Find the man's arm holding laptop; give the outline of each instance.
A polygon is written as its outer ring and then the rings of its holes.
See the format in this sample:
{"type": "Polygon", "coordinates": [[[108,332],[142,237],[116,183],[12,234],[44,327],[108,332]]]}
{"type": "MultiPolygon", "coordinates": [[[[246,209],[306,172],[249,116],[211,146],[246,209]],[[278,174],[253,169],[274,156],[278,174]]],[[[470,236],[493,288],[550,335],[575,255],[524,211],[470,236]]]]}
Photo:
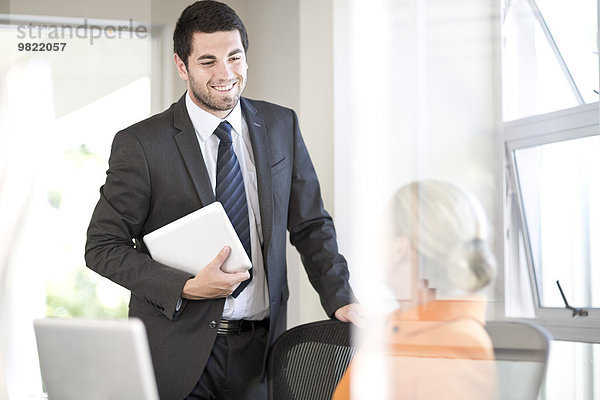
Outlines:
{"type": "Polygon", "coordinates": [[[151,192],[151,184],[145,155],[135,137],[126,131],[121,131],[114,139],[106,181],[100,191],[100,198],[93,213],[87,234],[85,257],[87,266],[101,275],[128,289],[136,296],[144,300],[168,318],[173,319],[181,304],[181,298],[195,299],[224,297],[240,282],[248,278],[247,273],[228,274],[218,270],[229,254],[219,253],[210,264],[212,268],[204,268],[196,276],[165,265],[155,261],[147,254],[140,251],[134,247],[134,241],[140,239],[150,208],[151,192]]]}

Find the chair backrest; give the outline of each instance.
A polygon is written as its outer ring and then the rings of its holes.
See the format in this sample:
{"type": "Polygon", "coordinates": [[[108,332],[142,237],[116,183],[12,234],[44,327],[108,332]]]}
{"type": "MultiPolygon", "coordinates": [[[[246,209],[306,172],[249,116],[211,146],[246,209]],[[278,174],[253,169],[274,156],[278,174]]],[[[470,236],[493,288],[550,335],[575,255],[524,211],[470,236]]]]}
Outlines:
{"type": "Polygon", "coordinates": [[[330,400],[334,391],[355,353],[352,337],[352,329],[351,324],[333,320],[325,320],[306,324],[295,327],[283,333],[272,346],[269,357],[268,366],[268,387],[270,399],[311,400],[330,400]]]}
{"type": "Polygon", "coordinates": [[[494,349],[500,394],[499,399],[525,400],[537,399],[539,391],[546,374],[551,336],[545,329],[527,322],[515,321],[487,321],[486,329],[492,341],[494,349]]]}

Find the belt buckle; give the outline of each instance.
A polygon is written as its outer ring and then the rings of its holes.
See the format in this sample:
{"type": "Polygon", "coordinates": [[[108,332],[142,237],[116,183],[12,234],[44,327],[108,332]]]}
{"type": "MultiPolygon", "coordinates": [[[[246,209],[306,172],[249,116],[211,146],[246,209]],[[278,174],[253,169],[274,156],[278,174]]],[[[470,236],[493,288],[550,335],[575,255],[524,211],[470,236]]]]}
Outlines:
{"type": "Polygon", "coordinates": [[[217,334],[226,335],[237,335],[241,333],[242,329],[242,321],[230,320],[221,319],[218,327],[217,334]]]}

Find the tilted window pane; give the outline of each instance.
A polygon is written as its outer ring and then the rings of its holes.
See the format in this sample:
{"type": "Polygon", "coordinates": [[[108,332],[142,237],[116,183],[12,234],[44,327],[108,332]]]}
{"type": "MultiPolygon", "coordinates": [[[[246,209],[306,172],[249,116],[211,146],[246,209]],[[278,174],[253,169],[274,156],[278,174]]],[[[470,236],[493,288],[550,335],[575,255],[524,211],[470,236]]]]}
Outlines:
{"type": "Polygon", "coordinates": [[[514,0],[509,9],[503,25],[503,47],[502,51],[503,75],[503,120],[508,121],[551,112],[576,106],[579,102],[573,93],[557,59],[548,41],[527,0],[514,0]]]}
{"type": "Polygon", "coordinates": [[[514,150],[519,187],[533,263],[540,304],[543,307],[564,307],[563,302],[556,284],[558,279],[571,306],[579,307],[600,307],[600,296],[597,289],[600,285],[600,135],[576,139],[514,150]]]}
{"type": "Polygon", "coordinates": [[[542,14],[573,78],[585,102],[589,103],[598,101],[598,94],[593,90],[598,90],[598,76],[597,11],[597,0],[582,0],[567,2],[563,0],[536,0],[542,14]]]}
{"type": "Polygon", "coordinates": [[[537,13],[529,0],[514,0],[509,3],[502,29],[503,97],[503,116],[505,121],[543,114],[576,106],[581,103],[572,86],[576,87],[585,104],[598,101],[598,91],[597,5],[595,0],[584,0],[573,2],[568,2],[561,0],[536,0],[542,19],[537,13]],[[544,21],[552,40],[547,36],[543,28],[544,21]],[[563,64],[559,61],[562,57],[563,64]]]}

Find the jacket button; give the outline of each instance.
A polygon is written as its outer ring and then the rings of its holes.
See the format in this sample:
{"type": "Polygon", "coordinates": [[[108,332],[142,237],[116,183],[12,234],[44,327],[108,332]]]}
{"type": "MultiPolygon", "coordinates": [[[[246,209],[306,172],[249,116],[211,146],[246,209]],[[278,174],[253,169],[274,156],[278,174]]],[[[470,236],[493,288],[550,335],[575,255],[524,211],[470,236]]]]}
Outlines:
{"type": "Polygon", "coordinates": [[[213,320],[209,322],[209,328],[211,329],[213,329],[217,328],[218,324],[217,321],[213,320]]]}

